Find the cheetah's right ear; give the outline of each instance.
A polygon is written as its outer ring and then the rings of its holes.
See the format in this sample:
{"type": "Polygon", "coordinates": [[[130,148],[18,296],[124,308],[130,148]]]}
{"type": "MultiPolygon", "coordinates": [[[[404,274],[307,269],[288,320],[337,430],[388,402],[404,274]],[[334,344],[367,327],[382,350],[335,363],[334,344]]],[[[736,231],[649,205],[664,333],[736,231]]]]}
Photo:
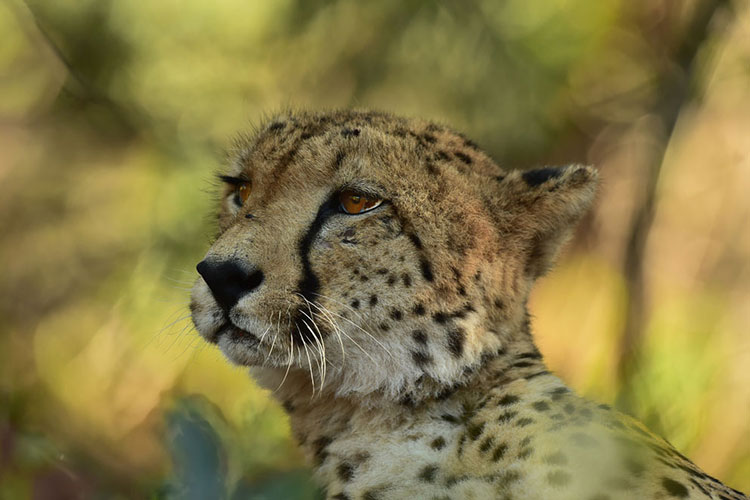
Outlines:
{"type": "Polygon", "coordinates": [[[500,181],[499,212],[502,232],[514,239],[526,256],[525,270],[533,280],[542,275],[553,265],[558,252],[563,243],[570,237],[575,226],[591,205],[595,194],[598,176],[597,172],[592,166],[572,165],[571,166],[523,171],[512,171],[500,181]]]}

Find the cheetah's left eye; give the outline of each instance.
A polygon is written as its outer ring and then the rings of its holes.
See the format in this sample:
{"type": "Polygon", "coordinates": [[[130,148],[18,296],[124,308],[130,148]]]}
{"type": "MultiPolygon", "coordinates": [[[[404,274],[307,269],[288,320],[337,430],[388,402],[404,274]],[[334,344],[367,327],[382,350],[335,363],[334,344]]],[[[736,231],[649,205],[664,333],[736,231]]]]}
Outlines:
{"type": "Polygon", "coordinates": [[[346,214],[354,215],[364,213],[380,206],[383,200],[381,199],[369,197],[365,195],[357,193],[351,190],[344,190],[339,195],[339,199],[341,208],[346,214]]]}
{"type": "Polygon", "coordinates": [[[234,196],[235,194],[235,200],[238,205],[243,205],[250,195],[252,186],[250,182],[242,182],[235,185],[234,196]]]}

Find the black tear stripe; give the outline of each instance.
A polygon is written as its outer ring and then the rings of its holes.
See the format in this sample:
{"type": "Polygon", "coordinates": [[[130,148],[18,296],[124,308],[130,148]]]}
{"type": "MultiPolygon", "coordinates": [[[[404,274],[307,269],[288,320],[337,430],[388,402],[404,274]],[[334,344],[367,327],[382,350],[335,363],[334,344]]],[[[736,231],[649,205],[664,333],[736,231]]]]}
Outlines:
{"type": "MultiPolygon", "coordinates": [[[[305,233],[300,239],[298,245],[298,251],[302,265],[302,276],[297,286],[298,293],[311,302],[317,301],[317,295],[320,289],[320,281],[311,268],[309,256],[312,244],[327,220],[338,213],[338,201],[334,192],[319,208],[315,218],[305,233]]],[[[299,311],[295,317],[292,339],[299,343],[307,343],[314,342],[315,338],[306,325],[309,324],[309,320],[299,311]]],[[[330,333],[321,328],[319,324],[320,333],[324,338],[330,333]]],[[[309,325],[313,330],[317,334],[313,325],[309,325]]],[[[307,315],[312,316],[308,310],[307,315]]],[[[312,313],[316,312],[313,308],[312,313]]]]}

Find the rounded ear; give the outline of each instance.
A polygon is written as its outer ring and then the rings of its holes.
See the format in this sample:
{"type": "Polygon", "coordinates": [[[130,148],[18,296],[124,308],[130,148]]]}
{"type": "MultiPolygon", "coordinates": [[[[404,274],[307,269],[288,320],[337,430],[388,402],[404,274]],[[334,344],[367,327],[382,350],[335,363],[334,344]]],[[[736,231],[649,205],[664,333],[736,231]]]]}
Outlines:
{"type": "Polygon", "coordinates": [[[570,237],[575,226],[591,205],[595,195],[598,176],[597,172],[592,166],[572,165],[563,167],[550,167],[525,171],[512,171],[499,180],[498,214],[502,233],[515,239],[516,247],[524,251],[525,269],[530,278],[534,279],[542,275],[551,268],[563,243],[570,237]]]}

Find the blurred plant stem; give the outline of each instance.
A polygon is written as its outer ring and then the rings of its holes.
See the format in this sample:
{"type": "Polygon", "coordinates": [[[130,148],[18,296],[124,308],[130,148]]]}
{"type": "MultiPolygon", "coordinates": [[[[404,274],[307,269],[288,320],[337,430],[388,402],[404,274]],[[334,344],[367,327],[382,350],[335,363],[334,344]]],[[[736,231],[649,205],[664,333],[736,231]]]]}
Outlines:
{"type": "MultiPolygon", "coordinates": [[[[712,33],[717,33],[730,22],[733,13],[728,0],[705,0],[697,3],[691,20],[672,53],[662,64],[658,78],[657,107],[654,111],[662,134],[662,141],[653,149],[643,186],[644,192],[640,205],[636,206],[627,237],[623,266],[627,289],[624,326],[621,334],[617,356],[617,372],[620,388],[616,401],[617,408],[634,415],[637,401],[632,380],[639,368],[639,356],[643,349],[644,333],[648,318],[644,269],[646,246],[656,209],[658,184],[667,149],[672,139],[682,110],[700,100],[699,83],[696,78],[702,48],[710,41],[712,33]]],[[[650,421],[651,427],[659,427],[658,421],[650,421]]],[[[669,52],[668,47],[663,47],[665,54],[669,52]]]]}

